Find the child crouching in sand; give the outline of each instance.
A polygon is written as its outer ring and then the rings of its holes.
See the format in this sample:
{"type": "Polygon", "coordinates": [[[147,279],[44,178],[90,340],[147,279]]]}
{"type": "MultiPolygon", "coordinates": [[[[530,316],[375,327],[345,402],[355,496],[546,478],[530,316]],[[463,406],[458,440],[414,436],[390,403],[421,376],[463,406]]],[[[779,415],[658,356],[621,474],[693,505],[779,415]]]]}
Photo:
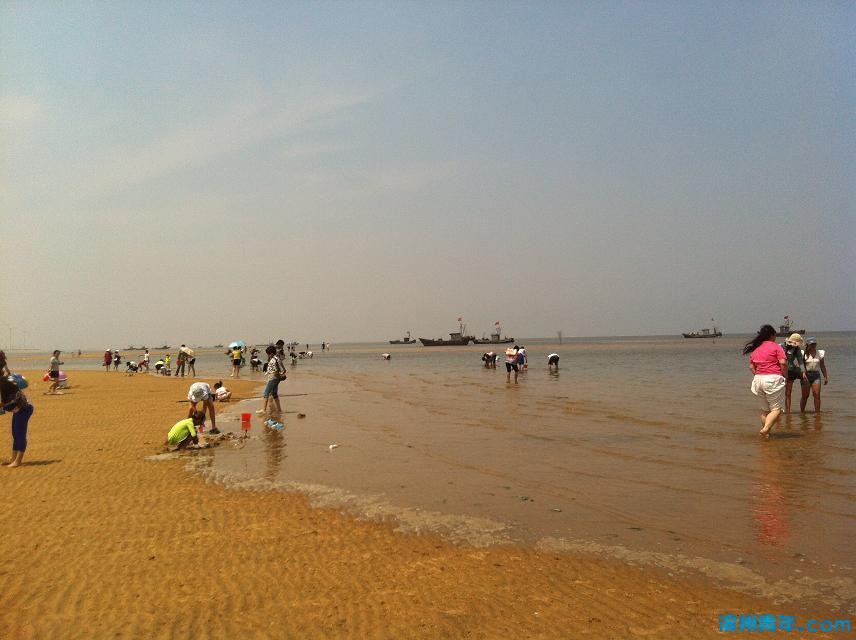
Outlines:
{"type": "Polygon", "coordinates": [[[173,426],[170,430],[167,437],[166,446],[176,446],[177,450],[182,450],[192,443],[198,445],[198,427],[204,424],[205,418],[205,413],[201,411],[195,411],[191,417],[180,421],[173,426]]]}
{"type": "Polygon", "coordinates": [[[233,393],[225,387],[224,387],[222,382],[218,381],[214,386],[214,393],[216,401],[224,402],[229,401],[233,393]]]}

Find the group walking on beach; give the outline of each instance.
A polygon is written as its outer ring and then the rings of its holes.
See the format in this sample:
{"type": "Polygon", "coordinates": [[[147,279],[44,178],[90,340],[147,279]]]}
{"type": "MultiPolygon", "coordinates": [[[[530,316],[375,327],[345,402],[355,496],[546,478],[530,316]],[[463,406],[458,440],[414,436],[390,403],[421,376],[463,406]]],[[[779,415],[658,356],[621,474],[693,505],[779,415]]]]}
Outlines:
{"type": "Polygon", "coordinates": [[[790,414],[792,385],[796,380],[800,380],[801,388],[800,410],[805,412],[809,395],[813,396],[815,413],[819,413],[821,405],[821,375],[825,386],[829,381],[825,358],[825,351],[817,349],[817,340],[812,337],[805,339],[798,333],[791,334],[783,344],[776,343],[777,331],[772,325],[765,324],[759,330],[756,336],[743,346],[743,355],[750,354],[749,366],[753,374],[751,392],[758,397],[760,406],[761,436],[768,439],[783,410],[790,414]]]}

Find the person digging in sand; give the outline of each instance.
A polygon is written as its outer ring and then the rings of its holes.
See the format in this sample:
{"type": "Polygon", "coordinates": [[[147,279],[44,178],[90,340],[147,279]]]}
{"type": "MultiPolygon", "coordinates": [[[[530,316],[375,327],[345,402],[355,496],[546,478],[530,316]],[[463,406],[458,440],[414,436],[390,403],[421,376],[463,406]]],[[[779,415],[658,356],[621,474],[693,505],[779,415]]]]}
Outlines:
{"type": "Polygon", "coordinates": [[[213,393],[210,386],[206,383],[202,382],[196,382],[189,387],[188,398],[190,402],[190,408],[188,414],[188,418],[192,417],[197,410],[197,406],[201,401],[203,415],[207,412],[211,421],[211,434],[219,434],[220,432],[216,427],[216,418],[213,397],[213,393]]]}
{"type": "Polygon", "coordinates": [[[177,450],[181,450],[192,444],[198,445],[199,441],[198,436],[198,427],[204,424],[206,414],[202,411],[194,411],[190,417],[180,421],[171,428],[168,434],[165,446],[175,446],[177,450]]]}

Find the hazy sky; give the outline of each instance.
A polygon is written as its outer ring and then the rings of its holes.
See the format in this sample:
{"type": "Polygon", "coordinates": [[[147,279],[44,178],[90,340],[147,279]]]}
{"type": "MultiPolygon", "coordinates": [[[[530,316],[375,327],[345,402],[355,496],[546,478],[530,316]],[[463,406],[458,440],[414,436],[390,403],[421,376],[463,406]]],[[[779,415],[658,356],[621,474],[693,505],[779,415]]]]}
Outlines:
{"type": "Polygon", "coordinates": [[[308,342],[389,339],[410,329],[415,336],[437,337],[455,329],[460,315],[477,336],[501,323],[514,336],[675,334],[709,325],[711,316],[728,332],[748,332],[788,314],[811,331],[856,328],[855,4],[851,2],[234,2],[1,2],[0,7],[0,347],[9,341],[45,348],[108,347],[142,343],[199,344],[280,337],[308,342]]]}

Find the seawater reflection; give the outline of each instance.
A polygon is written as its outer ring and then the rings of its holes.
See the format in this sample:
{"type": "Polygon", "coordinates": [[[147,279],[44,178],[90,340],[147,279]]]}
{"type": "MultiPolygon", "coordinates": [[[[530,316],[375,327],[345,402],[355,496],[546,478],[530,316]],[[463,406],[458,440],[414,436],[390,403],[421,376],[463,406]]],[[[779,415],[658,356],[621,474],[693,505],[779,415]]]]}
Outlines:
{"type": "Polygon", "coordinates": [[[458,519],[451,526],[446,516],[477,518],[484,532],[494,522],[493,538],[535,543],[547,539],[579,541],[680,558],[701,557],[741,566],[773,581],[799,578],[803,589],[837,590],[843,600],[853,575],[851,538],[856,515],[856,450],[852,438],[856,407],[853,333],[823,338],[837,383],[824,388],[824,413],[784,416],[769,443],[757,438],[757,412],[746,361],[739,353],[741,337],[706,343],[661,338],[585,341],[559,345],[529,341],[530,367],[517,385],[507,384],[504,368],[484,369],[479,347],[425,349],[411,346],[355,345],[297,364],[282,392],[309,395],[284,398],[286,410],[306,412],[306,420],[289,419],[285,433],[265,430],[240,451],[216,451],[215,468],[224,473],[239,471],[291,486],[303,484],[340,489],[349,496],[370,496],[371,509],[357,499],[358,509],[411,523],[413,530],[462,531],[458,519]],[[560,370],[548,371],[545,358],[552,350],[561,354],[560,370]],[[379,359],[381,351],[393,353],[390,362],[379,359]],[[835,578],[840,586],[830,587],[823,581],[835,578]],[[333,453],[327,448],[332,441],[341,444],[333,453]]]}

